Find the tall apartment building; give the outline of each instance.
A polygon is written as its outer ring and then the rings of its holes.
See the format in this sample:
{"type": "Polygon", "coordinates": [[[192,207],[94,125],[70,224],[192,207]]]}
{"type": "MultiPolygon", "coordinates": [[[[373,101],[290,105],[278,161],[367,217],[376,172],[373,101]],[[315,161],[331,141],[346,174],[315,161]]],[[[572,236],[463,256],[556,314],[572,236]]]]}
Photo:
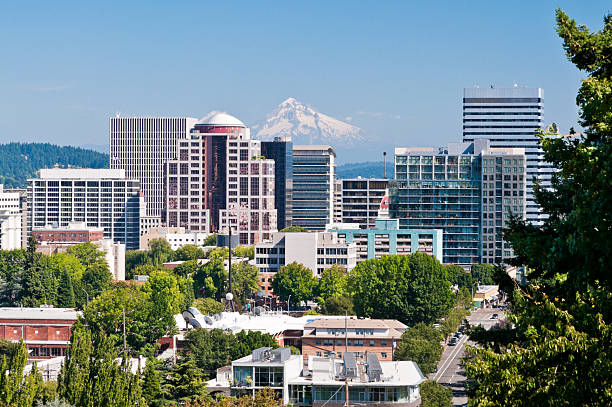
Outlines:
{"type": "Polygon", "coordinates": [[[1,183],[0,186],[0,249],[7,250],[18,249],[27,245],[27,235],[26,230],[27,226],[26,219],[27,208],[26,191],[19,189],[5,189],[1,183]]]}
{"type": "Polygon", "coordinates": [[[28,179],[28,202],[29,212],[28,231],[31,235],[32,229],[39,229],[51,224],[65,226],[72,222],[85,222],[87,227],[100,227],[104,229],[104,238],[111,239],[115,242],[125,244],[127,250],[136,250],[139,246],[139,237],[141,196],[139,182],[133,179],[127,178],[123,169],[55,169],[41,169],[39,178],[28,179]]]}
{"type": "Polygon", "coordinates": [[[554,168],[551,164],[544,161],[544,154],[538,143],[535,133],[538,129],[544,129],[543,112],[543,90],[539,88],[514,88],[465,88],[463,94],[463,142],[471,142],[479,138],[486,138],[491,140],[491,147],[498,148],[524,148],[527,164],[526,181],[527,185],[526,206],[526,219],[534,223],[541,221],[543,216],[539,207],[535,202],[532,187],[534,178],[540,181],[543,187],[549,187],[554,168]]]}
{"type": "Polygon", "coordinates": [[[443,229],[443,263],[465,265],[484,262],[490,263],[501,262],[512,256],[512,252],[502,240],[501,229],[511,213],[524,218],[526,185],[525,180],[526,162],[523,148],[491,148],[488,139],[478,139],[471,143],[450,143],[448,147],[434,148],[395,148],[395,182],[391,183],[389,202],[391,218],[399,219],[401,228],[443,229]]]}
{"type": "Polygon", "coordinates": [[[388,185],[388,179],[377,179],[373,178],[369,179],[358,177],[359,178],[344,179],[340,180],[342,184],[341,215],[340,223],[348,223],[359,224],[360,229],[369,229],[375,227],[381,202],[386,193],[388,185]]]}
{"type": "Polygon", "coordinates": [[[275,164],[275,204],[277,212],[277,229],[281,230],[284,228],[292,226],[293,208],[293,146],[291,137],[275,137],[273,141],[261,141],[261,153],[265,158],[274,160],[275,164]]]}
{"type": "Polygon", "coordinates": [[[293,145],[293,225],[304,227],[312,231],[319,231],[324,230],[326,225],[333,222],[335,167],[336,154],[331,146],[323,145],[293,145]]]}
{"type": "Polygon", "coordinates": [[[146,204],[146,214],[142,214],[144,227],[154,227],[160,225],[154,218],[160,218],[165,201],[163,193],[164,171],[164,162],[176,158],[178,141],[187,139],[191,128],[198,120],[194,118],[184,117],[111,117],[110,122],[110,169],[124,169],[128,178],[139,180],[146,204]]]}
{"type": "Polygon", "coordinates": [[[337,178],[334,182],[334,191],[333,210],[332,223],[342,223],[342,180],[337,178]]]}
{"type": "Polygon", "coordinates": [[[163,215],[163,220],[167,227],[182,227],[190,231],[215,232],[226,230],[229,225],[238,233],[240,244],[253,244],[262,239],[268,238],[270,233],[276,231],[277,222],[274,201],[274,161],[261,156],[261,141],[250,139],[250,130],[238,119],[227,114],[219,113],[196,124],[191,131],[189,139],[179,141],[178,159],[169,160],[166,165],[164,191],[166,205],[163,215]]]}

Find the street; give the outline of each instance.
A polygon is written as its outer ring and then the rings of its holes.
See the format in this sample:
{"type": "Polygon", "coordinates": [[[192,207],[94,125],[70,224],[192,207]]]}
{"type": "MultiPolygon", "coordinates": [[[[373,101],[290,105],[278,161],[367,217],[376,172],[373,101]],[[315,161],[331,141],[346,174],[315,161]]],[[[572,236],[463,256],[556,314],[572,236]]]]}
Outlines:
{"type": "MultiPolygon", "coordinates": [[[[438,365],[437,371],[429,375],[429,379],[435,380],[440,383],[451,388],[453,395],[453,406],[460,406],[467,403],[467,397],[465,391],[465,372],[460,364],[462,358],[465,350],[465,345],[467,341],[471,346],[473,343],[468,341],[468,337],[464,335],[459,340],[455,346],[451,346],[445,345],[443,353],[438,365]]],[[[479,324],[488,329],[497,323],[499,319],[491,319],[492,314],[497,313],[500,319],[504,316],[504,312],[497,308],[486,308],[473,311],[467,319],[474,326],[479,324]]]]}

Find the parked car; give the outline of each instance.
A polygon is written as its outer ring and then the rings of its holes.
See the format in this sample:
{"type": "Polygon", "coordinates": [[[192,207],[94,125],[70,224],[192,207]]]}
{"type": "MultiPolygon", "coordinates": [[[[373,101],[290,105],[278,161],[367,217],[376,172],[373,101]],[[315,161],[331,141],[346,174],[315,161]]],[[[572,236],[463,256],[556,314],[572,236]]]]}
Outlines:
{"type": "Polygon", "coordinates": [[[497,313],[493,313],[495,314],[492,314],[491,319],[496,319],[498,318],[498,314],[497,313]]]}
{"type": "Polygon", "coordinates": [[[450,346],[455,346],[457,343],[457,339],[458,338],[454,337],[450,340],[449,345],[450,346]]]}
{"type": "Polygon", "coordinates": [[[459,339],[464,335],[460,332],[456,332],[458,333],[455,333],[454,337],[458,339],[459,339]]]}

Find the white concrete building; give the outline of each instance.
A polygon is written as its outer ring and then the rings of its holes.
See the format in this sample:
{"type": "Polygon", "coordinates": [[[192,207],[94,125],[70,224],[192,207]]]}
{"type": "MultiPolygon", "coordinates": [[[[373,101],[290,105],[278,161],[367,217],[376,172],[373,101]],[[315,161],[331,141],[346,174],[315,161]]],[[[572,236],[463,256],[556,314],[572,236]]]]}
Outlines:
{"type": "Polygon", "coordinates": [[[186,245],[193,245],[201,247],[204,247],[206,239],[211,235],[210,233],[198,232],[194,231],[190,232],[181,227],[170,228],[166,227],[160,227],[156,228],[152,228],[145,234],[140,237],[140,250],[149,250],[149,243],[151,240],[160,238],[166,240],[170,245],[173,251],[186,245]]]}
{"type": "MultiPolygon", "coordinates": [[[[187,139],[190,130],[198,120],[194,118],[184,117],[112,117],[109,122],[110,136],[110,169],[124,169],[127,177],[139,180],[148,210],[144,215],[160,218],[165,200],[163,195],[164,167],[165,162],[176,157],[178,141],[187,139]]],[[[151,221],[156,225],[160,223],[151,221]]]]}
{"type": "Polygon", "coordinates": [[[56,224],[60,227],[66,226],[71,222],[85,222],[88,227],[100,227],[104,229],[104,237],[125,245],[128,250],[139,249],[140,211],[140,185],[137,180],[126,178],[124,169],[54,169],[40,169],[40,177],[28,180],[29,233],[33,230],[51,224],[56,224]]]}
{"type": "Polygon", "coordinates": [[[491,148],[521,148],[525,150],[526,164],[526,219],[531,222],[540,223],[544,216],[536,203],[532,188],[534,184],[533,179],[540,180],[542,187],[550,187],[551,177],[555,170],[551,163],[544,162],[544,153],[539,144],[535,132],[544,128],[543,108],[543,88],[524,88],[516,86],[512,88],[465,88],[463,94],[463,142],[472,142],[476,139],[483,138],[489,139],[491,148]]]}
{"type": "Polygon", "coordinates": [[[339,241],[336,234],[327,232],[279,232],[273,234],[270,240],[255,244],[255,262],[261,273],[276,273],[282,266],[295,262],[300,263],[311,270],[316,275],[320,275],[324,269],[330,267],[335,264],[349,271],[355,267],[357,250],[355,243],[348,243],[339,241]]]}
{"type": "Polygon", "coordinates": [[[20,249],[22,246],[22,214],[19,212],[15,212],[9,209],[0,209],[0,250],[7,250],[20,249]]]}
{"type": "MultiPolygon", "coordinates": [[[[25,189],[5,189],[1,183],[0,186],[0,213],[4,213],[6,218],[8,214],[20,214],[21,225],[19,228],[21,232],[20,241],[17,248],[26,247],[27,245],[27,193],[25,189]]],[[[11,225],[9,229],[13,230],[14,226],[11,225]]],[[[4,227],[9,228],[8,224],[4,227]]],[[[12,225],[12,220],[10,223],[12,225]]]]}

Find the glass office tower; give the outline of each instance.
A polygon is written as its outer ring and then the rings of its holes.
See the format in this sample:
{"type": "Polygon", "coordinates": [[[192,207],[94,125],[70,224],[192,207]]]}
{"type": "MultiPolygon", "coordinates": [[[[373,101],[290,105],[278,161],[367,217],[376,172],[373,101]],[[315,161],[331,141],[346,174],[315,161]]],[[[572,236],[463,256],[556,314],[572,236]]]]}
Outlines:
{"type": "Polygon", "coordinates": [[[399,219],[401,229],[443,229],[443,263],[466,266],[483,262],[501,262],[512,256],[511,250],[505,249],[500,231],[512,212],[524,218],[525,210],[525,162],[523,149],[491,149],[489,140],[479,139],[471,143],[451,143],[448,147],[434,148],[395,148],[395,182],[390,182],[390,218],[399,219]],[[504,182],[504,176],[509,176],[508,182],[504,182]],[[482,161],[486,159],[485,170],[482,161]]]}
{"type": "Polygon", "coordinates": [[[261,141],[261,154],[266,158],[275,160],[275,202],[277,213],[277,229],[281,230],[284,228],[292,226],[293,208],[292,200],[293,190],[293,146],[291,137],[275,137],[273,141],[261,141]]]}

